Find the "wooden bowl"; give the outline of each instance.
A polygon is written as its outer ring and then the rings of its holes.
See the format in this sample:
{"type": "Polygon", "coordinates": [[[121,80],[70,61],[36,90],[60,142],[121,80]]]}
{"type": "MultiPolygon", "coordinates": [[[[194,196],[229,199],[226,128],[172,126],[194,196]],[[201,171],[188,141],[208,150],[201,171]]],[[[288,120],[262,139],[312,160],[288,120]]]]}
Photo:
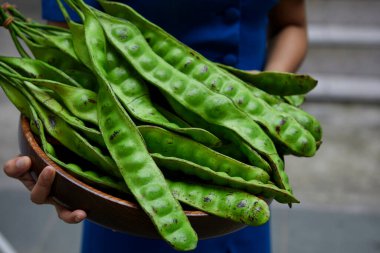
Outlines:
{"type": "MultiPolygon", "coordinates": [[[[38,175],[46,165],[50,165],[56,169],[56,176],[51,191],[51,196],[58,202],[72,210],[79,209],[86,211],[87,215],[87,219],[98,224],[117,231],[125,232],[129,234],[150,238],[161,238],[148,217],[137,204],[125,198],[115,196],[102,190],[97,189],[76,178],[52,161],[41,149],[30,128],[29,121],[26,117],[21,116],[19,127],[19,145],[21,154],[31,157],[32,161],[32,171],[38,175]]],[[[221,236],[244,228],[247,225],[211,215],[201,211],[196,211],[184,210],[192,226],[198,234],[199,239],[211,238],[221,236]]]]}

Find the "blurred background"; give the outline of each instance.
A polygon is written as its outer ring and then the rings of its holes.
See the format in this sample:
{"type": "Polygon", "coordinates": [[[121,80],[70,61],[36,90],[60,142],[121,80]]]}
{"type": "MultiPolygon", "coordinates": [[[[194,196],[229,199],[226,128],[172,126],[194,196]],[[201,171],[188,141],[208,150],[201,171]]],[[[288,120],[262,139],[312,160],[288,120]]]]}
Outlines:
{"type": "MultiPolygon", "coordinates": [[[[321,122],[324,132],[324,142],[316,156],[312,158],[304,158],[286,157],[286,168],[296,196],[301,200],[301,204],[295,205],[291,208],[272,203],[272,225],[273,253],[312,253],[316,252],[345,253],[362,252],[371,253],[380,252],[380,71],[380,1],[374,0],[307,0],[310,44],[309,52],[300,72],[310,74],[319,80],[319,84],[307,97],[303,109],[316,116],[321,122]]],[[[2,169],[0,175],[0,252],[8,253],[21,252],[26,253],[79,252],[81,225],[68,225],[58,219],[52,206],[37,206],[30,202],[29,195],[20,183],[5,176],[2,169]]],[[[0,90],[0,164],[18,154],[17,128],[19,113],[0,90]]],[[[40,20],[40,0],[13,0],[9,2],[17,5],[19,9],[33,19],[40,20]]],[[[6,30],[0,28],[0,55],[18,56],[6,30]]]]}

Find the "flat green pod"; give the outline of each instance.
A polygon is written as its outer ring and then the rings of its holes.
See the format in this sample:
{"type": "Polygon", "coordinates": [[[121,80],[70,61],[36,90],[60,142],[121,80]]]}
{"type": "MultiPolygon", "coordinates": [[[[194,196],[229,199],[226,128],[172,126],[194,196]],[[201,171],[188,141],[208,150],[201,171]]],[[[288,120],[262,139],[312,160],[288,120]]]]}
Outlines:
{"type": "Polygon", "coordinates": [[[237,69],[233,67],[221,64],[217,65],[233,74],[247,83],[256,87],[270,94],[275,95],[284,96],[301,95],[305,94],[309,92],[316,87],[318,81],[309,75],[303,74],[297,74],[286,72],[264,71],[248,71],[237,69]]]}

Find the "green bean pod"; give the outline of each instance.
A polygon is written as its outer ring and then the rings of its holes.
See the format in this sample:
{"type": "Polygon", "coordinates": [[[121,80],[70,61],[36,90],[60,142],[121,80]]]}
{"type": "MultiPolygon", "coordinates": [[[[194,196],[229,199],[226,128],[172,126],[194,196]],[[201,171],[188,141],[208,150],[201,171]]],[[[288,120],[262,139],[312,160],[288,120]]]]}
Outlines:
{"type": "MultiPolygon", "coordinates": [[[[260,127],[260,126],[234,105],[232,101],[223,95],[215,93],[197,81],[190,79],[184,74],[175,69],[152,51],[145,41],[138,29],[129,22],[111,17],[105,14],[98,15],[98,16],[109,41],[113,44],[136,69],[142,75],[151,83],[161,90],[167,96],[171,96],[190,111],[196,114],[212,124],[229,130],[240,136],[259,152],[266,155],[280,170],[283,170],[282,164],[272,141],[260,127]]],[[[284,184],[281,187],[290,189],[287,180],[283,180],[284,184]]]]}
{"type": "Polygon", "coordinates": [[[308,75],[301,74],[297,74],[285,72],[261,71],[257,71],[251,72],[242,70],[229,66],[221,64],[218,64],[218,66],[228,71],[234,75],[241,79],[247,83],[256,87],[270,94],[275,95],[283,96],[300,95],[305,94],[309,92],[314,89],[317,84],[317,80],[308,75]]]}
{"type": "MultiPolygon", "coordinates": [[[[55,28],[51,26],[33,23],[26,21],[16,9],[12,7],[6,10],[16,14],[16,16],[22,18],[15,19],[7,27],[11,34],[15,44],[19,45],[17,48],[22,56],[30,58],[28,55],[19,43],[17,37],[21,38],[31,51],[35,58],[55,66],[69,75],[84,87],[92,87],[97,84],[91,72],[79,62],[74,50],[73,49],[71,35],[68,30],[55,28]]],[[[1,11],[3,18],[9,17],[6,12],[1,11]]]]}
{"type": "Polygon", "coordinates": [[[155,153],[151,153],[152,156],[163,171],[180,172],[189,175],[198,177],[207,182],[211,182],[214,184],[222,186],[227,186],[236,189],[243,190],[255,195],[259,195],[269,199],[273,198],[282,203],[300,203],[292,194],[285,190],[281,189],[274,185],[268,182],[265,183],[255,179],[246,180],[239,175],[231,176],[223,171],[215,171],[208,167],[197,164],[187,160],[175,157],[168,157],[155,153]]]}
{"type": "Polygon", "coordinates": [[[23,114],[30,118],[31,114],[29,105],[28,101],[24,95],[15,87],[13,86],[12,81],[8,79],[1,74],[0,75],[0,86],[11,103],[23,114]]]}
{"type": "Polygon", "coordinates": [[[264,170],[269,174],[272,174],[272,170],[268,162],[247,144],[243,142],[238,143],[237,145],[231,142],[227,143],[222,145],[223,146],[212,148],[216,151],[237,160],[260,168],[264,170]]]}
{"type": "Polygon", "coordinates": [[[45,135],[44,126],[42,122],[38,117],[37,113],[32,106],[31,109],[32,113],[31,122],[31,128],[36,130],[36,134],[38,135],[41,142],[41,146],[46,155],[54,162],[62,168],[67,170],[67,171],[85,182],[89,182],[90,184],[94,184],[103,188],[115,189],[121,192],[129,193],[129,190],[126,185],[115,177],[111,177],[108,175],[103,174],[95,169],[82,169],[79,165],[72,163],[67,163],[58,158],[55,151],[54,146],[49,143],[45,135]]]}
{"type": "MultiPolygon", "coordinates": [[[[287,104],[291,105],[295,107],[299,107],[304,103],[305,99],[305,95],[294,95],[292,96],[285,96],[281,97],[283,101],[287,104]]],[[[284,103],[280,103],[278,104],[282,104],[284,103]]]]}
{"type": "MultiPolygon", "coordinates": [[[[93,141],[101,146],[105,146],[103,138],[99,130],[85,126],[85,124],[81,120],[74,116],[63,107],[54,97],[45,90],[43,90],[35,85],[28,81],[32,81],[35,79],[28,78],[24,78],[15,72],[10,67],[5,68],[6,64],[0,63],[0,72],[5,76],[15,79],[20,80],[25,82],[19,82],[23,87],[27,88],[36,99],[51,111],[53,112],[73,127],[79,130],[89,139],[93,141]]],[[[74,93],[68,99],[72,101],[77,98],[74,93]]],[[[80,89],[69,86],[68,87],[75,89],[80,89]]],[[[45,81],[49,82],[48,80],[45,81]]]]}
{"type": "Polygon", "coordinates": [[[39,104],[29,92],[28,90],[23,88],[16,80],[11,80],[18,85],[18,88],[27,99],[33,107],[37,112],[43,123],[46,129],[51,136],[57,140],[64,146],[75,153],[82,158],[90,162],[95,165],[101,169],[105,172],[117,176],[121,175],[115,163],[112,158],[107,155],[103,154],[100,149],[92,145],[81,135],[74,130],[63,120],[54,113],[49,111],[39,104]]]}
{"type": "Polygon", "coordinates": [[[44,62],[39,60],[26,58],[10,57],[0,56],[0,62],[2,62],[21,73],[24,77],[26,75],[27,77],[44,79],[56,81],[68,85],[76,87],[81,87],[81,85],[62,71],[44,62]]]}
{"type": "MultiPolygon", "coordinates": [[[[56,67],[64,72],[84,87],[93,88],[96,82],[91,72],[79,62],[72,47],[71,35],[67,30],[63,32],[56,32],[46,39],[46,29],[44,29],[42,24],[38,29],[33,28],[29,22],[25,22],[13,21],[7,28],[10,30],[11,34],[14,34],[18,37],[12,36],[13,40],[20,38],[23,40],[35,58],[56,67]],[[41,28],[43,32],[40,31],[41,28]]],[[[26,56],[26,54],[19,50],[21,55],[26,56]]]]}
{"type": "MultiPolygon", "coordinates": [[[[97,95],[96,93],[90,90],[78,87],[71,86],[51,80],[34,78],[30,78],[19,75],[8,73],[8,75],[18,79],[32,83],[37,86],[46,88],[54,92],[55,95],[57,95],[67,108],[73,115],[80,119],[91,123],[95,125],[98,124],[96,107],[97,95]]],[[[83,121],[77,124],[83,125],[83,121]]]]}
{"type": "Polygon", "coordinates": [[[233,189],[202,184],[202,185],[191,183],[176,181],[170,181],[169,185],[173,195],[177,199],[181,202],[185,203],[198,209],[217,216],[252,226],[258,226],[264,224],[269,220],[270,212],[268,205],[265,201],[255,196],[242,191],[240,191],[233,189]]]}
{"type": "MultiPolygon", "coordinates": [[[[187,121],[193,124],[209,130],[214,133],[222,139],[228,140],[238,147],[239,147],[242,152],[255,164],[257,161],[250,159],[261,159],[260,156],[266,159],[262,161],[264,165],[266,160],[270,166],[270,170],[267,169],[268,172],[272,171],[271,176],[273,180],[279,188],[289,190],[287,191],[292,192],[292,190],[288,180],[288,176],[284,170],[284,163],[280,156],[278,155],[277,150],[273,153],[265,153],[251,145],[247,146],[249,144],[250,144],[247,140],[247,145],[241,144],[246,142],[245,138],[241,138],[241,133],[249,133],[250,129],[242,128],[243,125],[240,125],[240,135],[226,128],[221,128],[217,126],[210,124],[201,118],[196,116],[195,114],[178,103],[174,99],[168,98],[168,102],[171,104],[173,109],[187,121]],[[258,153],[253,152],[250,154],[251,149],[258,153]],[[257,153],[260,155],[256,158],[255,156],[257,153]]],[[[266,169],[265,165],[262,169],[266,169]]]]}
{"type": "Polygon", "coordinates": [[[261,181],[265,183],[269,181],[269,175],[263,170],[261,168],[250,166],[215,151],[197,142],[187,138],[158,127],[150,126],[139,126],[138,128],[144,139],[148,150],[151,153],[158,153],[164,156],[181,158],[209,168],[214,171],[227,173],[229,175],[233,177],[241,177],[245,180],[251,180],[253,179],[261,181]]]}
{"type": "Polygon", "coordinates": [[[123,177],[129,188],[142,208],[150,218],[161,236],[171,245],[176,249],[181,250],[190,250],[195,248],[197,243],[197,236],[191,225],[178,202],[174,198],[161,172],[146,149],[142,138],[133,122],[126,113],[117,99],[111,86],[105,77],[105,67],[107,63],[106,42],[99,22],[85,3],[81,1],[77,2],[83,11],[84,21],[85,40],[88,52],[94,69],[100,83],[98,102],[98,113],[99,125],[104,137],[105,142],[111,154],[118,166],[123,177]]]}
{"type": "Polygon", "coordinates": [[[284,103],[280,103],[282,104],[273,105],[274,108],[279,111],[283,111],[289,114],[290,115],[312,134],[317,144],[317,147],[319,147],[321,143],[322,139],[322,128],[319,121],[312,115],[291,105],[284,103]]]}
{"type": "MultiPolygon", "coordinates": [[[[254,120],[264,127],[279,142],[294,153],[300,156],[313,156],[316,151],[316,144],[312,135],[301,126],[294,119],[283,113],[275,110],[261,98],[258,98],[250,92],[254,87],[248,89],[246,84],[227,72],[221,69],[215,64],[207,60],[166,33],[155,26],[145,22],[141,31],[146,32],[145,36],[153,51],[164,59],[168,63],[180,71],[202,83],[211,90],[224,95],[232,100],[236,106],[248,114],[254,120]]],[[[134,18],[132,14],[126,17],[129,21],[131,17],[135,24],[143,23],[142,19],[134,18]]],[[[111,28],[108,24],[106,31],[111,28]]],[[[105,16],[100,13],[99,16],[105,16]]],[[[118,37],[115,33],[113,36],[118,37]]],[[[114,23],[114,27],[118,26],[114,23]]]]}
{"type": "Polygon", "coordinates": [[[160,126],[182,134],[187,135],[198,141],[204,143],[209,146],[215,146],[219,145],[221,141],[217,137],[203,129],[195,128],[182,128],[171,122],[155,108],[150,98],[148,87],[138,75],[129,65],[124,59],[119,57],[118,53],[111,48],[108,48],[107,57],[108,64],[105,72],[107,80],[109,81],[115,93],[123,105],[132,116],[142,122],[160,126]]]}

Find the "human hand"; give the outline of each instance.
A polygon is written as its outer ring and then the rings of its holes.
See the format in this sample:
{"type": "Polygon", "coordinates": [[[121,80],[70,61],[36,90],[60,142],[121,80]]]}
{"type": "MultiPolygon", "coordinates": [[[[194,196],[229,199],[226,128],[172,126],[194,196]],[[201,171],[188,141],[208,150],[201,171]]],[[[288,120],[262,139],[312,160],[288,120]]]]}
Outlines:
{"type": "Polygon", "coordinates": [[[51,187],[54,180],[55,174],[55,170],[52,166],[48,166],[43,169],[38,177],[37,181],[33,178],[30,172],[31,163],[31,159],[26,156],[21,157],[17,157],[6,162],[3,169],[6,175],[12,178],[19,179],[24,185],[31,193],[30,197],[32,202],[36,204],[52,204],[55,208],[60,219],[67,223],[74,224],[80,222],[86,218],[86,213],[82,210],[77,210],[71,211],[61,205],[57,203],[49,196],[51,187]]]}

